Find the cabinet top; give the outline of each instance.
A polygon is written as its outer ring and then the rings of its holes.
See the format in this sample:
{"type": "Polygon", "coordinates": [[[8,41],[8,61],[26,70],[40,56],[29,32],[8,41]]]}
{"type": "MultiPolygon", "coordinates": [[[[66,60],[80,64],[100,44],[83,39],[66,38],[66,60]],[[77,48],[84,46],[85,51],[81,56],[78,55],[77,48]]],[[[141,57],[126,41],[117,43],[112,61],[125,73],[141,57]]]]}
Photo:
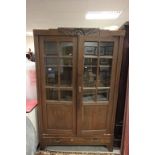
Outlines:
{"type": "Polygon", "coordinates": [[[34,36],[39,35],[62,35],[77,36],[81,36],[94,35],[109,36],[124,36],[125,34],[125,30],[120,30],[114,31],[106,30],[95,28],[60,28],[56,29],[47,29],[49,30],[41,29],[34,29],[33,32],[34,36]]]}

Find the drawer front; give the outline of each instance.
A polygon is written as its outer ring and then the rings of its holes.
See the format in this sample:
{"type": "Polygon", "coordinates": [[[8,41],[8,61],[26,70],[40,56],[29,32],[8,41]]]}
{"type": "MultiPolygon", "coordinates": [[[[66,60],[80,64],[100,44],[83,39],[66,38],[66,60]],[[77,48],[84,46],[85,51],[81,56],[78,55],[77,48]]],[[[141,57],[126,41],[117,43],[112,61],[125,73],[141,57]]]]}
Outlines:
{"type": "Polygon", "coordinates": [[[83,145],[101,145],[108,144],[111,140],[111,138],[110,137],[100,138],[94,138],[78,137],[62,138],[47,138],[47,137],[43,140],[46,141],[47,145],[80,145],[78,144],[83,145]]]}

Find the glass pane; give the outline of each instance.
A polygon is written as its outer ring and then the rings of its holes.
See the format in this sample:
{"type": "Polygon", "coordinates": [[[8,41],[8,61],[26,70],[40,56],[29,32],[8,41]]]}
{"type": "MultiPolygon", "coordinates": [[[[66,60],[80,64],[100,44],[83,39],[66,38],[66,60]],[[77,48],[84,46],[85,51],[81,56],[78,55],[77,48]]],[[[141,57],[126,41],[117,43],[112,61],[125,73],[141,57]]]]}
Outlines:
{"type": "Polygon", "coordinates": [[[46,88],[46,99],[49,100],[58,100],[58,91],[56,89],[52,88],[46,88]]]}
{"type": "Polygon", "coordinates": [[[47,57],[45,57],[45,64],[48,65],[58,65],[59,63],[59,59],[55,58],[47,57]]]}
{"type": "Polygon", "coordinates": [[[101,42],[100,45],[100,56],[112,56],[113,54],[113,49],[114,43],[112,42],[101,42]]]}
{"type": "Polygon", "coordinates": [[[112,66],[112,59],[110,59],[100,58],[100,65],[112,66]]]}
{"type": "Polygon", "coordinates": [[[96,86],[96,79],[97,67],[89,67],[85,66],[84,68],[83,83],[85,87],[92,87],[96,86]]]}
{"type": "Polygon", "coordinates": [[[103,90],[98,90],[97,97],[97,101],[105,101],[109,100],[109,90],[107,89],[101,89],[103,90]]]}
{"type": "Polygon", "coordinates": [[[84,61],[84,65],[90,65],[97,66],[97,59],[95,58],[85,58],[84,61]]]}
{"type": "Polygon", "coordinates": [[[68,90],[61,90],[60,93],[60,100],[65,101],[71,101],[72,99],[72,91],[68,90]]]}
{"type": "Polygon", "coordinates": [[[73,43],[71,42],[63,42],[59,45],[61,46],[61,51],[60,49],[61,53],[60,51],[60,56],[72,56],[73,54],[73,43]]]}
{"type": "Polygon", "coordinates": [[[106,87],[110,87],[110,83],[111,73],[111,67],[99,67],[99,86],[106,87]]]}
{"type": "Polygon", "coordinates": [[[92,89],[88,90],[83,90],[83,101],[87,102],[88,101],[95,101],[95,99],[96,89],[92,89]]]}
{"type": "Polygon", "coordinates": [[[85,42],[84,45],[85,46],[84,53],[86,55],[97,56],[97,53],[98,49],[97,51],[98,45],[98,43],[96,42],[85,42]]]}
{"type": "Polygon", "coordinates": [[[57,56],[58,56],[57,43],[55,42],[49,41],[45,41],[44,44],[44,50],[46,55],[57,56]]]}
{"type": "Polygon", "coordinates": [[[60,64],[63,65],[72,65],[72,58],[62,58],[64,59],[60,59],[60,64]]]}
{"type": "Polygon", "coordinates": [[[72,84],[72,67],[61,67],[60,70],[60,85],[63,86],[71,86],[72,84]]]}
{"type": "Polygon", "coordinates": [[[54,86],[58,84],[58,68],[56,67],[46,67],[46,85],[54,86]]]}

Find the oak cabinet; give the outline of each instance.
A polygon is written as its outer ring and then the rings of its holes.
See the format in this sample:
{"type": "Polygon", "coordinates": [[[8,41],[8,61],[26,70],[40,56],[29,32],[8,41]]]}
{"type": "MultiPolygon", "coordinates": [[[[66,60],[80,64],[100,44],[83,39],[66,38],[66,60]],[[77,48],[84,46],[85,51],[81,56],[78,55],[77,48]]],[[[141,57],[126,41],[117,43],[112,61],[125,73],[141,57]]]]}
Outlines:
{"type": "Polygon", "coordinates": [[[34,30],[34,36],[36,57],[37,77],[38,102],[39,104],[38,112],[39,120],[39,135],[41,147],[44,147],[48,145],[105,145],[112,150],[115,115],[118,92],[118,86],[122,54],[122,49],[124,34],[124,30],[114,31],[108,31],[97,29],[63,28],[57,28],[59,29],[39,30],[34,30]]]}

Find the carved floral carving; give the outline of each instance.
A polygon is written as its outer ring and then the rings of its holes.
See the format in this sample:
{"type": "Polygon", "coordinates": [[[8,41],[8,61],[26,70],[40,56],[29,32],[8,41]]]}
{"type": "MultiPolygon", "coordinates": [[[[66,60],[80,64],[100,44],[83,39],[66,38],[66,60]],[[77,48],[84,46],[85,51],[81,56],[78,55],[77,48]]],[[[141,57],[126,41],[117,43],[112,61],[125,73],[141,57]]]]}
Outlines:
{"type": "Polygon", "coordinates": [[[96,33],[100,30],[96,28],[58,28],[58,31],[65,34],[66,35],[87,35],[91,34],[96,33]]]}

